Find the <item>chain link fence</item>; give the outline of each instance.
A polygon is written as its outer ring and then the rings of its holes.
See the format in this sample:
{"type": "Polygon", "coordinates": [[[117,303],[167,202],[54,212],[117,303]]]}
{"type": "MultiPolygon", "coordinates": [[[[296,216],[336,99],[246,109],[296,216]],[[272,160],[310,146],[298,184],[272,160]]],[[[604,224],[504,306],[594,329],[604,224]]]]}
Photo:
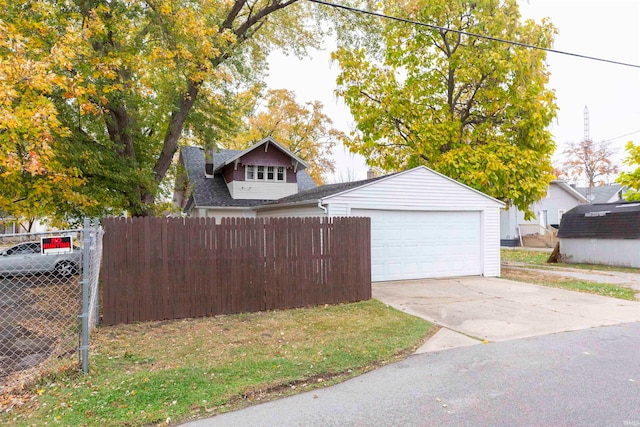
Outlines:
{"type": "Polygon", "coordinates": [[[98,308],[98,284],[102,246],[102,227],[86,220],[84,229],[54,231],[43,233],[15,234],[0,235],[0,395],[13,391],[33,381],[59,364],[68,363],[77,354],[84,369],[86,362],[89,331],[97,324],[98,308]]]}

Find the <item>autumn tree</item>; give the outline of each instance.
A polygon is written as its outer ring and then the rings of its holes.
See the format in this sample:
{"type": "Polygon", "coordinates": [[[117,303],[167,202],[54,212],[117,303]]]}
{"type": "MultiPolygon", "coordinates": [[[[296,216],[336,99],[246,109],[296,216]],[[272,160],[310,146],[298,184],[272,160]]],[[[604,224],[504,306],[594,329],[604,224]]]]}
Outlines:
{"type": "Polygon", "coordinates": [[[389,20],[381,21],[377,39],[370,33],[358,42],[342,46],[333,54],[341,69],[338,79],[338,94],[343,97],[357,123],[350,149],[365,156],[369,164],[390,171],[423,164],[529,213],[530,204],[544,196],[552,175],[551,156],[556,148],[547,126],[556,115],[555,95],[547,86],[548,80],[544,51],[516,46],[466,33],[472,33],[543,47],[551,47],[555,28],[545,20],[538,24],[530,20],[522,21],[516,1],[406,0],[385,3],[384,13],[441,27],[437,29],[389,20]],[[372,40],[382,46],[378,50],[372,40]]]}
{"type": "Polygon", "coordinates": [[[624,161],[625,164],[635,169],[628,172],[621,172],[617,180],[617,182],[626,187],[628,190],[624,195],[625,200],[634,201],[640,201],[640,145],[634,145],[633,142],[629,141],[626,146],[626,151],[628,152],[628,156],[624,161]]]}
{"type": "MultiPolygon", "coordinates": [[[[56,141],[67,137],[71,134],[61,121],[55,104],[51,98],[55,87],[66,84],[66,77],[50,72],[53,67],[65,61],[65,51],[49,49],[40,41],[33,42],[32,34],[53,36],[46,23],[34,18],[50,13],[51,7],[45,4],[34,4],[30,6],[32,20],[15,16],[12,21],[5,20],[6,14],[0,21],[0,212],[15,218],[25,219],[29,230],[33,219],[54,211],[62,204],[67,202],[86,207],[92,203],[74,190],[83,184],[76,168],[62,166],[55,153],[56,141]]],[[[0,0],[0,8],[5,12],[15,7],[15,2],[10,8],[6,1],[0,0]]]]}
{"type": "Polygon", "coordinates": [[[279,47],[301,55],[307,46],[317,46],[319,29],[311,23],[308,4],[294,0],[200,0],[189,2],[170,0],[73,0],[62,2],[47,0],[0,0],[3,13],[0,23],[1,37],[2,116],[0,123],[3,187],[1,209],[25,195],[12,193],[22,191],[41,201],[40,208],[50,215],[73,217],[127,211],[133,215],[145,215],[150,213],[181,140],[187,136],[210,142],[223,131],[238,124],[234,110],[237,91],[260,79],[266,68],[266,57],[271,49],[279,47]]]}
{"type": "Polygon", "coordinates": [[[284,89],[268,90],[264,97],[259,93],[253,97],[253,102],[249,111],[245,117],[239,132],[227,141],[222,141],[218,144],[224,148],[239,149],[244,149],[264,138],[270,136],[289,150],[304,160],[310,165],[307,171],[316,183],[324,183],[323,175],[334,171],[334,166],[332,158],[332,150],[337,141],[345,137],[343,133],[332,127],[332,120],[323,111],[322,102],[316,101],[299,104],[296,100],[294,92],[284,89]]]}
{"type": "Polygon", "coordinates": [[[609,184],[612,176],[618,173],[618,167],[611,159],[615,152],[607,143],[603,141],[596,143],[590,138],[586,138],[579,142],[571,142],[563,152],[565,159],[562,165],[560,178],[561,177],[574,182],[583,181],[590,187],[601,185],[609,184]]]}

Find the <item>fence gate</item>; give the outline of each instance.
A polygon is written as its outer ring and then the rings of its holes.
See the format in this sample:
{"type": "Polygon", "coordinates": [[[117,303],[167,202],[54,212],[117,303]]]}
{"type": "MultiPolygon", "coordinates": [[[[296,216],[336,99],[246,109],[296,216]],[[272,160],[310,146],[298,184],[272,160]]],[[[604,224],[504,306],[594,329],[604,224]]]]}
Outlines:
{"type": "Polygon", "coordinates": [[[38,233],[12,234],[0,234],[0,395],[36,379],[62,359],[83,356],[82,365],[86,366],[86,351],[79,351],[88,348],[88,334],[96,319],[97,313],[97,290],[101,251],[102,228],[86,221],[83,229],[64,230],[38,233]],[[83,308],[83,286],[85,303],[83,308]]]}

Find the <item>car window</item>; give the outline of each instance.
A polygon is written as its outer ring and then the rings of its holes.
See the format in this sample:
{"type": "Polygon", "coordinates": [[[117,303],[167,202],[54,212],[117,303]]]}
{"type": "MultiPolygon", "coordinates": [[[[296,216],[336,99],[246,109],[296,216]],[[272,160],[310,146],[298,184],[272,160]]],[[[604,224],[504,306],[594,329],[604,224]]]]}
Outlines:
{"type": "Polygon", "coordinates": [[[41,253],[41,245],[38,241],[37,243],[31,243],[29,246],[29,252],[27,253],[33,253],[37,254],[41,253]]]}
{"type": "Polygon", "coordinates": [[[18,255],[35,254],[40,253],[40,243],[34,242],[26,243],[15,246],[7,250],[7,255],[18,255]]]}

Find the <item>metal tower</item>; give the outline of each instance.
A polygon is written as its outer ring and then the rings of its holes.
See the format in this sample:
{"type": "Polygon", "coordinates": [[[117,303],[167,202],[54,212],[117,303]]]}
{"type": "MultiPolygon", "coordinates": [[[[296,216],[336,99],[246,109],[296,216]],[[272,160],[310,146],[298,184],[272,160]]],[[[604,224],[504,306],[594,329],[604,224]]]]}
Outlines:
{"type": "Polygon", "coordinates": [[[587,140],[589,139],[589,113],[588,108],[585,104],[584,113],[584,139],[587,140]]]}
{"type": "MultiPolygon", "coordinates": [[[[584,139],[585,143],[590,140],[589,131],[589,113],[588,108],[585,104],[584,113],[584,139]]],[[[587,186],[586,193],[585,195],[589,203],[592,203],[592,191],[591,182],[589,181],[587,186]]]]}

